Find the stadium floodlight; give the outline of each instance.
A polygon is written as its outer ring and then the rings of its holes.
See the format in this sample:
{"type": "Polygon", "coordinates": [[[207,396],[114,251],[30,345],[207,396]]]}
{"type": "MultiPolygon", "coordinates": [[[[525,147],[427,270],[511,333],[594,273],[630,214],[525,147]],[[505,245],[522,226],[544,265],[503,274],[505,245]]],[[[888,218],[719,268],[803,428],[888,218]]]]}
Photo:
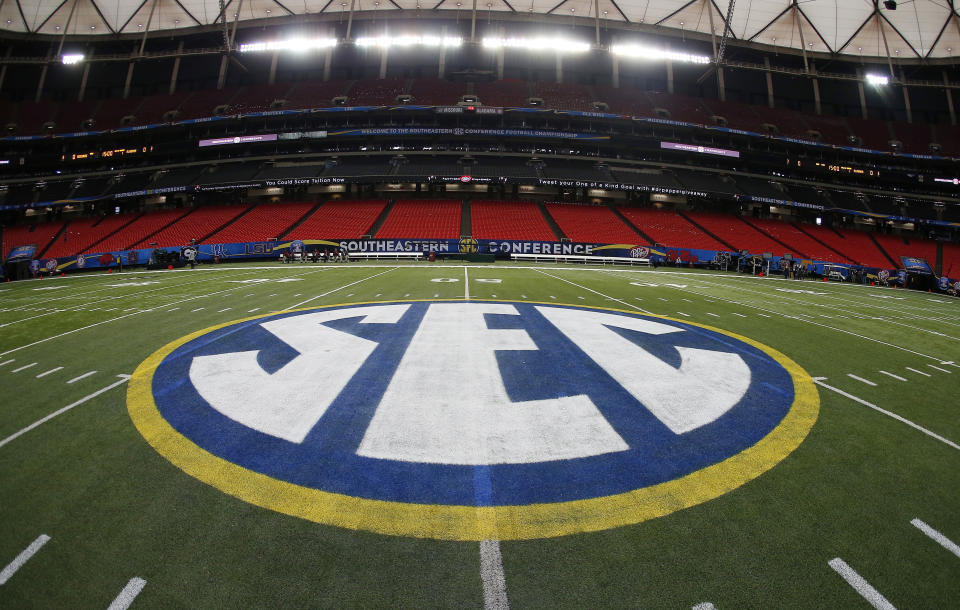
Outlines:
{"type": "Polygon", "coordinates": [[[612,45],[610,49],[611,53],[618,56],[640,59],[657,60],[666,60],[686,63],[707,64],[711,61],[709,56],[697,55],[675,51],[671,51],[633,43],[623,44],[612,45]]]}
{"type": "Polygon", "coordinates": [[[84,54],[77,53],[75,54],[65,54],[61,56],[61,61],[63,65],[71,65],[79,63],[83,61],[85,57],[84,54]]]}
{"type": "Polygon", "coordinates": [[[577,53],[589,51],[591,47],[589,43],[558,37],[549,38],[545,37],[532,38],[512,37],[508,38],[494,37],[485,37],[482,42],[484,48],[493,50],[507,48],[523,49],[535,52],[544,51],[553,51],[559,53],[577,53]]]}
{"type": "Polygon", "coordinates": [[[284,40],[265,42],[244,43],[240,45],[239,49],[240,53],[253,52],[283,51],[300,52],[306,52],[312,50],[330,48],[336,46],[337,40],[333,38],[292,38],[284,40]]]}
{"type": "Polygon", "coordinates": [[[889,77],[885,75],[875,74],[868,74],[864,75],[866,80],[869,84],[876,86],[881,86],[889,84],[889,77]]]}
{"type": "Polygon", "coordinates": [[[458,37],[430,35],[409,35],[393,36],[383,35],[385,36],[365,37],[360,37],[355,40],[357,47],[374,47],[387,48],[395,46],[402,47],[418,46],[433,47],[459,47],[462,43],[462,38],[458,37]]]}

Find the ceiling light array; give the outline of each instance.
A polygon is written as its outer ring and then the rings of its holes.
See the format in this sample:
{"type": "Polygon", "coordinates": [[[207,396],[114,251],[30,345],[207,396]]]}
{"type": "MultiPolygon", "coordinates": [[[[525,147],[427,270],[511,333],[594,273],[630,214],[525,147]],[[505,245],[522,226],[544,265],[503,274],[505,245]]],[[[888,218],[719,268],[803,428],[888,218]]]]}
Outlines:
{"type": "Polygon", "coordinates": [[[337,40],[333,38],[292,38],[284,40],[265,42],[244,43],[240,45],[239,49],[240,53],[253,52],[281,51],[302,52],[306,52],[311,50],[331,48],[337,45],[337,40]]]}
{"type": "Polygon", "coordinates": [[[557,37],[542,37],[534,38],[512,37],[508,38],[496,37],[485,37],[482,42],[484,48],[494,50],[506,48],[517,49],[523,49],[536,52],[547,51],[562,53],[577,53],[589,51],[591,47],[589,43],[557,37]]]}
{"type": "Polygon", "coordinates": [[[869,73],[865,75],[866,81],[870,84],[876,86],[881,86],[889,84],[889,77],[885,75],[875,74],[869,73]]]}
{"type": "Polygon", "coordinates": [[[72,54],[63,54],[61,57],[61,61],[63,65],[71,65],[79,63],[84,60],[85,55],[78,53],[72,54]]]}
{"type": "Polygon", "coordinates": [[[626,44],[616,44],[611,46],[610,51],[613,54],[618,56],[638,59],[657,60],[665,60],[684,63],[707,64],[711,61],[709,56],[698,55],[661,49],[633,43],[626,44]]]}
{"type": "Polygon", "coordinates": [[[372,47],[387,48],[395,46],[400,47],[422,46],[429,47],[459,47],[462,43],[462,38],[458,37],[426,35],[408,35],[394,36],[385,35],[373,37],[358,37],[355,42],[358,47],[372,47]]]}

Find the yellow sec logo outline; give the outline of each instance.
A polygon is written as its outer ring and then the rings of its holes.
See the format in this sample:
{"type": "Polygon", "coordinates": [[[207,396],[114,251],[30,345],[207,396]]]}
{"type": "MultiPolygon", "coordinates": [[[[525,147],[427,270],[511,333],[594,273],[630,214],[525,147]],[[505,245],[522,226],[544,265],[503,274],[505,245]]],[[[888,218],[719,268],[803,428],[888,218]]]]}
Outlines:
{"type": "MultiPolygon", "coordinates": [[[[703,324],[656,315],[643,315],[698,327],[736,339],[766,353],[791,375],[795,397],[785,417],[765,436],[749,448],[726,459],[676,479],[612,495],[570,501],[520,505],[472,506],[410,503],[357,497],[294,484],[253,471],[210,453],[176,430],[161,414],[152,394],[153,376],[163,360],[181,346],[205,334],[239,323],[280,314],[317,309],[304,308],[243,318],[199,330],[167,344],[143,361],[130,378],[127,397],[129,415],[138,431],[155,450],[179,469],[223,492],[254,505],[322,524],[389,535],[459,541],[516,540],[548,538],[637,524],[712,500],[753,480],[783,460],[801,444],[818,418],[820,399],[811,376],[795,362],[777,350],[735,333],[703,324]]],[[[590,309],[630,314],[637,313],[613,308],[590,307],[590,309]]],[[[371,303],[345,303],[323,307],[363,305],[371,303]]],[[[564,305],[529,301],[533,304],[564,305]]],[[[409,303],[417,300],[391,301],[409,303]]]]}

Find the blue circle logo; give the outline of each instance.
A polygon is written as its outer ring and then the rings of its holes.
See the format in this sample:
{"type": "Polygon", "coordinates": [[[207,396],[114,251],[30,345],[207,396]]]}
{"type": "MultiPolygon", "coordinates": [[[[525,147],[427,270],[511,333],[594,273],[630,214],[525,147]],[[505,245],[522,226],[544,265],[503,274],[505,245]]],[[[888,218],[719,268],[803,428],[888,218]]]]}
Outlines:
{"type": "Polygon", "coordinates": [[[809,376],[785,356],[746,338],[692,323],[613,310],[514,302],[404,302],[338,306],[257,317],[201,331],[168,345],[142,363],[131,380],[129,406],[134,422],[154,447],[188,473],[244,500],[319,522],[386,533],[447,539],[532,538],[601,529],[637,522],[697,504],[725,493],[766,471],[799,445],[817,417],[818,399],[809,376]]]}

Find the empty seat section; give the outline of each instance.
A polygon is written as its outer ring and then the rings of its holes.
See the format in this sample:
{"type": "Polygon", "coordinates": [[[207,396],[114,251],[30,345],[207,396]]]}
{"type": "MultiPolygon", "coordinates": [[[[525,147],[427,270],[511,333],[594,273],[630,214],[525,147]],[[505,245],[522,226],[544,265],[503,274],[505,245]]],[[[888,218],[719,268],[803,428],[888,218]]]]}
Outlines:
{"type": "Polygon", "coordinates": [[[16,122],[18,126],[18,132],[22,134],[38,134],[42,132],[44,124],[54,120],[55,111],[56,109],[53,103],[44,101],[39,102],[22,102],[20,105],[16,122]]]}
{"type": "Polygon", "coordinates": [[[64,222],[51,222],[34,225],[20,225],[3,228],[2,238],[3,246],[3,260],[5,261],[14,247],[25,245],[36,244],[37,248],[35,253],[36,257],[47,247],[64,225],[64,222]]]}
{"type": "Polygon", "coordinates": [[[960,155],[960,126],[942,125],[936,125],[937,143],[941,145],[942,150],[942,154],[952,156],[960,155]]]}
{"type": "Polygon", "coordinates": [[[350,105],[395,105],[397,96],[404,94],[405,83],[404,79],[367,79],[357,81],[349,91],[350,105]]]}
{"type": "Polygon", "coordinates": [[[256,241],[271,240],[279,237],[306,214],[315,204],[307,202],[292,202],[288,203],[262,203],[229,225],[205,240],[209,243],[234,243],[256,241]]]}
{"type": "Polygon", "coordinates": [[[475,83],[474,90],[480,101],[484,106],[505,107],[519,107],[526,106],[529,95],[528,86],[526,82],[516,79],[505,79],[499,81],[484,83],[475,83]]]}
{"type": "Polygon", "coordinates": [[[98,242],[134,219],[137,214],[124,214],[90,218],[70,221],[66,228],[50,248],[47,255],[54,257],[64,257],[76,255],[87,251],[98,242]]]}
{"type": "Polygon", "coordinates": [[[892,259],[897,263],[898,267],[902,266],[900,256],[923,258],[930,264],[931,268],[935,265],[936,259],[936,246],[935,242],[921,239],[916,239],[910,240],[908,244],[900,235],[894,235],[874,234],[874,238],[892,259]]]}
{"type": "Polygon", "coordinates": [[[111,98],[105,100],[101,103],[94,116],[94,128],[100,130],[117,128],[122,126],[122,119],[127,116],[136,116],[137,109],[143,98],[126,99],[116,98],[111,98]]]}
{"type": "Polygon", "coordinates": [[[149,247],[149,242],[156,241],[147,238],[167,225],[188,213],[190,210],[178,209],[152,212],[145,214],[114,234],[94,246],[95,252],[104,252],[131,249],[134,244],[142,242],[148,244],[142,247],[149,247]]]}
{"type": "Polygon", "coordinates": [[[593,87],[597,94],[598,100],[607,103],[610,113],[649,117],[654,115],[653,106],[648,98],[640,92],[632,89],[624,89],[598,85],[593,87]]]}
{"type": "Polygon", "coordinates": [[[180,105],[178,120],[201,118],[214,116],[214,109],[222,105],[228,105],[230,101],[237,92],[237,88],[228,88],[220,90],[201,90],[195,92],[180,105]]]}
{"type": "Polygon", "coordinates": [[[835,229],[810,225],[802,225],[802,229],[845,256],[859,264],[871,267],[890,268],[890,263],[866,233],[856,230],[835,229]]]}
{"type": "Polygon", "coordinates": [[[568,84],[552,82],[537,82],[533,84],[534,96],[543,99],[545,107],[559,110],[592,111],[592,101],[590,93],[584,86],[577,84],[568,84]]]}
{"type": "MultiPolygon", "coordinates": [[[[727,122],[728,127],[737,129],[760,132],[763,123],[750,106],[739,102],[712,100],[705,100],[703,104],[713,115],[723,117],[727,122]]],[[[713,124],[713,120],[708,123],[713,124]]]]}
{"type": "Polygon", "coordinates": [[[809,130],[810,129],[800,113],[788,109],[776,108],[771,108],[764,106],[753,106],[752,108],[758,116],[762,123],[767,123],[775,126],[780,135],[788,137],[804,139],[810,139],[809,130]]]}
{"type": "Polygon", "coordinates": [[[149,242],[156,242],[159,247],[180,246],[187,245],[193,240],[199,241],[224,224],[233,219],[250,206],[244,205],[227,205],[195,208],[192,212],[154,235],[150,236],[132,247],[137,248],[147,248],[149,242]]]}
{"type": "Polygon", "coordinates": [[[462,83],[455,83],[442,79],[428,79],[414,79],[410,92],[414,99],[414,104],[433,105],[455,105],[466,91],[466,85],[462,83]]]}
{"type": "Polygon", "coordinates": [[[892,138],[889,127],[885,121],[870,119],[848,118],[847,122],[850,126],[854,134],[860,138],[864,147],[881,151],[888,151],[892,148],[889,143],[892,138]]]}
{"type": "Polygon", "coordinates": [[[711,124],[712,113],[704,107],[699,99],[685,96],[654,92],[648,92],[648,96],[655,107],[667,110],[673,120],[702,124],[711,124]]]}
{"type": "Polygon", "coordinates": [[[377,233],[377,238],[456,238],[460,236],[462,205],[459,200],[405,200],[397,201],[383,225],[377,233]]]}
{"type": "Polygon", "coordinates": [[[930,154],[930,145],[933,140],[933,136],[929,124],[913,124],[905,122],[897,121],[892,123],[894,134],[894,139],[899,140],[903,146],[902,152],[917,154],[930,154]]]}
{"type": "Polygon", "coordinates": [[[240,88],[230,103],[232,113],[250,113],[270,110],[274,102],[278,100],[285,100],[287,92],[291,89],[290,83],[279,83],[272,85],[261,85],[240,88]]]}
{"type": "Polygon", "coordinates": [[[853,261],[829,249],[790,223],[774,219],[751,219],[745,219],[753,225],[764,231],[789,247],[792,254],[812,259],[838,263],[852,263],[853,261]]]}
{"type": "MultiPolygon", "coordinates": [[[[960,276],[960,244],[945,243],[943,246],[943,259],[942,274],[952,279],[957,280],[960,276]]],[[[930,264],[935,264],[935,261],[930,264]]]]}
{"type": "Polygon", "coordinates": [[[332,99],[343,95],[348,83],[340,80],[332,81],[309,81],[297,83],[287,94],[287,103],[285,107],[289,109],[302,109],[331,107],[333,104],[332,99]]]}
{"type": "Polygon", "coordinates": [[[369,234],[370,229],[382,212],[387,203],[387,200],[360,200],[356,201],[329,201],[323,204],[312,214],[284,237],[287,239],[356,239],[369,234]]]}
{"type": "Polygon", "coordinates": [[[705,233],[675,212],[671,211],[643,208],[620,208],[621,212],[642,231],[652,238],[658,244],[671,247],[713,250],[728,250],[728,248],[709,235],[705,233]]]}
{"type": "Polygon", "coordinates": [[[790,195],[780,190],[770,181],[760,179],[741,176],[737,176],[735,179],[736,184],[742,193],[751,196],[764,197],[783,200],[789,200],[790,195]]]}
{"type": "Polygon", "coordinates": [[[83,125],[86,121],[93,118],[97,106],[97,102],[71,102],[62,104],[56,120],[56,127],[55,131],[58,133],[69,133],[89,130],[83,125]]]}
{"type": "Polygon", "coordinates": [[[686,215],[709,232],[733,246],[738,250],[747,250],[753,254],[759,254],[765,252],[770,252],[776,255],[780,255],[784,253],[785,248],[766,235],[736,216],[704,212],[686,212],[686,215]]]}
{"type": "Polygon", "coordinates": [[[166,122],[164,116],[167,112],[178,109],[185,99],[191,95],[191,92],[181,92],[170,95],[160,95],[143,98],[142,102],[137,110],[135,117],[135,123],[140,125],[166,122]]]}
{"type": "Polygon", "coordinates": [[[636,243],[642,239],[635,231],[621,221],[609,207],[580,204],[548,203],[547,207],[548,211],[567,238],[577,242],[602,243],[636,243]]]}
{"type": "Polygon", "coordinates": [[[820,133],[822,142],[829,144],[845,146],[850,145],[849,138],[851,132],[846,120],[842,117],[807,115],[805,117],[811,129],[820,133]]]}
{"type": "Polygon", "coordinates": [[[536,204],[531,202],[505,201],[473,201],[470,207],[473,237],[481,239],[556,241],[557,237],[551,229],[536,204]]]}

